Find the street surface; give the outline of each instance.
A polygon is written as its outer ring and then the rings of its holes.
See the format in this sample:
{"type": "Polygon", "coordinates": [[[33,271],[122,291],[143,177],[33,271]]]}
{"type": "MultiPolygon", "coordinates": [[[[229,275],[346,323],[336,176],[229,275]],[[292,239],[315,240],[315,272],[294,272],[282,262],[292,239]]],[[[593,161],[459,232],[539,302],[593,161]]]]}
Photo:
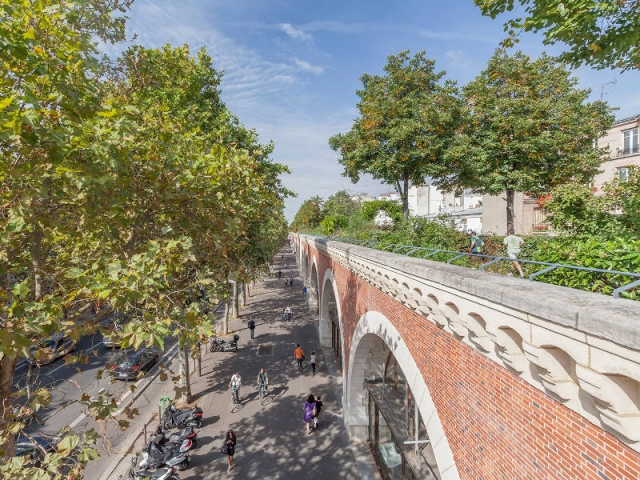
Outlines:
{"type": "MultiPolygon", "coordinates": [[[[182,480],[225,478],[252,479],[379,479],[372,461],[363,446],[355,447],[350,445],[342,418],[341,402],[337,395],[340,390],[339,379],[328,372],[337,372],[331,356],[330,352],[324,354],[319,344],[315,323],[316,314],[310,313],[302,294],[302,284],[296,275],[292,253],[288,250],[284,260],[278,254],[274,267],[275,277],[265,277],[253,286],[247,306],[240,309],[241,318],[230,321],[231,336],[237,332],[240,336],[238,352],[203,352],[201,377],[196,368],[191,377],[192,392],[196,399],[190,406],[197,405],[204,409],[205,420],[203,427],[198,429],[199,445],[192,453],[192,466],[178,474],[182,480]],[[307,435],[302,415],[303,404],[309,393],[322,396],[324,404],[318,429],[307,435]],[[226,456],[220,453],[223,437],[230,427],[237,434],[236,467],[227,473],[226,456]],[[241,403],[231,411],[228,386],[231,376],[237,371],[242,375],[241,403]],[[258,397],[256,378],[261,366],[269,374],[269,395],[261,402],[258,397]],[[296,343],[300,343],[307,357],[304,372],[299,372],[292,355],[296,343]],[[314,349],[318,357],[318,374],[312,376],[308,358],[314,349]],[[282,320],[282,312],[287,303],[293,307],[293,320],[282,320]],[[251,340],[247,324],[249,316],[256,321],[255,339],[251,340]],[[294,276],[294,286],[284,286],[284,276],[294,276]],[[279,268],[283,273],[283,279],[276,278],[279,268]]],[[[114,454],[89,465],[84,478],[91,480],[117,479],[119,475],[126,475],[132,456],[128,454],[129,442],[124,440],[120,445],[114,444],[114,454]]],[[[163,385],[157,379],[132,406],[149,415],[148,432],[157,425],[158,399],[164,395],[172,397],[173,386],[169,380],[163,385]]],[[[140,452],[144,445],[144,434],[139,434],[130,450],[140,452]]]]}

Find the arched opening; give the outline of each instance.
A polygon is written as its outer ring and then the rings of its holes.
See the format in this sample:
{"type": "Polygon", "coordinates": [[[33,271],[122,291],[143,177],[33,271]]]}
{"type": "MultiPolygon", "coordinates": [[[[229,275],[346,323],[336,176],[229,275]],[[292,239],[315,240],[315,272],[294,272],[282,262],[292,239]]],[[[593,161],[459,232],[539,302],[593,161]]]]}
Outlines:
{"type": "Polygon", "coordinates": [[[368,441],[385,479],[422,479],[459,478],[452,454],[430,394],[422,376],[405,343],[389,320],[378,312],[368,312],[359,321],[355,331],[350,352],[345,411],[345,419],[352,439],[368,441]]]}
{"type": "Polygon", "coordinates": [[[308,297],[309,305],[311,309],[314,313],[318,312],[319,299],[318,278],[318,274],[315,262],[313,262],[311,266],[311,272],[309,278],[308,293],[308,297]]]}
{"type": "Polygon", "coordinates": [[[339,303],[336,295],[332,273],[329,269],[325,274],[322,292],[322,306],[320,310],[319,329],[320,342],[323,347],[331,348],[333,352],[335,360],[339,366],[342,366],[343,351],[341,325],[339,303]]]}

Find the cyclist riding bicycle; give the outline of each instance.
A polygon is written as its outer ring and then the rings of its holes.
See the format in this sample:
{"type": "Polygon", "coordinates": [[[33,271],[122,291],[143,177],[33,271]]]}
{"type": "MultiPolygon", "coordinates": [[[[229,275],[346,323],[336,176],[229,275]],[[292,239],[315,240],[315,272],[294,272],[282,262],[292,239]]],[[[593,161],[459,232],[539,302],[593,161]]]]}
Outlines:
{"type": "Polygon", "coordinates": [[[241,377],[238,371],[231,378],[229,385],[232,391],[232,395],[235,399],[236,403],[239,403],[239,391],[241,384],[241,377]]]}
{"type": "Polygon", "coordinates": [[[260,394],[265,393],[266,393],[268,384],[268,377],[267,372],[263,369],[265,368],[261,368],[259,373],[257,377],[257,383],[259,387],[259,390],[260,394]]]}

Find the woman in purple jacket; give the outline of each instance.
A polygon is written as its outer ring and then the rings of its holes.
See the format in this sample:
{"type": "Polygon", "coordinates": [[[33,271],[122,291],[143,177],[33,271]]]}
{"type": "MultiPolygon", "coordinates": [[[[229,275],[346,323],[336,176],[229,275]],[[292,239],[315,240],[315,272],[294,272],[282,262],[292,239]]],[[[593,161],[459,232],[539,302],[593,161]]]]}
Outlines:
{"type": "Polygon", "coordinates": [[[315,407],[316,407],[315,399],[314,395],[309,395],[305,403],[303,408],[304,412],[304,420],[306,424],[306,430],[307,434],[311,434],[311,423],[313,419],[315,407]]]}

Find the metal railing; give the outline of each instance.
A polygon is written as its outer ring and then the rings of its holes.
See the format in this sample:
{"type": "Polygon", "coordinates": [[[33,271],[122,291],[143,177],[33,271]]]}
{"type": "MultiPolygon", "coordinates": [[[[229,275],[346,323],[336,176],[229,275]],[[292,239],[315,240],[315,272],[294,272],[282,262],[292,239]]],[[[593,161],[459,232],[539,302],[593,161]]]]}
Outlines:
{"type": "MultiPolygon", "coordinates": [[[[415,252],[425,251],[426,253],[419,258],[426,259],[438,254],[451,255],[445,262],[449,264],[464,257],[476,258],[489,261],[479,266],[478,270],[483,270],[488,266],[502,261],[511,262],[515,260],[507,257],[490,255],[479,253],[462,252],[444,249],[396,244],[386,244],[381,248],[377,248],[384,242],[372,241],[364,241],[353,239],[340,238],[334,240],[380,250],[410,256],[414,256],[415,252]]],[[[542,275],[557,269],[566,269],[611,275],[621,275],[637,279],[629,283],[613,289],[612,295],[615,299],[619,298],[621,293],[640,286],[640,273],[636,273],[578,266],[520,259],[516,260],[522,264],[530,264],[544,267],[544,268],[526,276],[530,281],[534,281],[534,279],[542,275]]]]}

